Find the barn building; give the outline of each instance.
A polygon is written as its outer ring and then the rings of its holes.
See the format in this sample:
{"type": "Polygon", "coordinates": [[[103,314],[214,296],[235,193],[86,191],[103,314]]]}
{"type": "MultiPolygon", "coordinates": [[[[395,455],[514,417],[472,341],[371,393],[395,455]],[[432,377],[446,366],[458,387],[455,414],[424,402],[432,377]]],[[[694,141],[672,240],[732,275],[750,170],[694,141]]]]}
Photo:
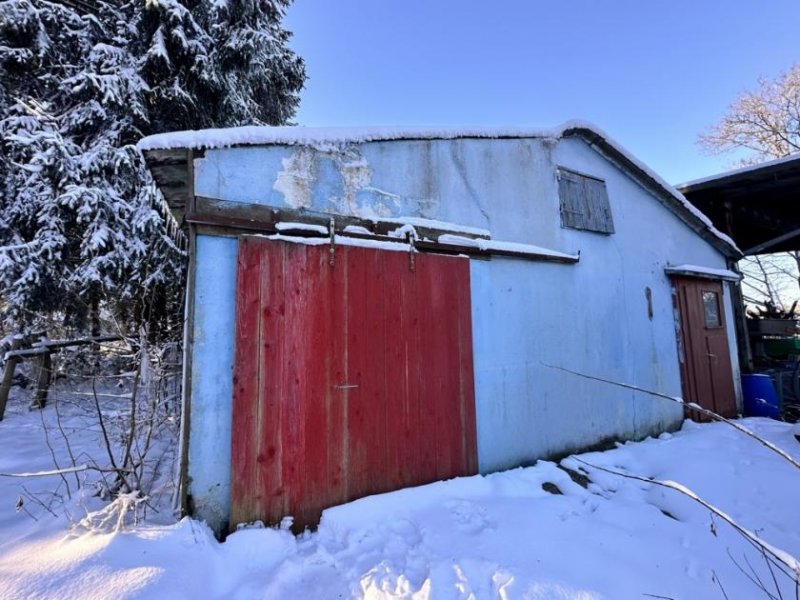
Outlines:
{"type": "Polygon", "coordinates": [[[175,218],[188,228],[190,259],[186,327],[182,479],[185,509],[220,532],[256,518],[272,524],[291,514],[297,527],[316,524],[322,509],[357,497],[456,476],[502,470],[619,439],[638,439],[680,426],[682,406],[612,382],[687,398],[729,416],[737,414],[740,398],[733,306],[739,277],[733,268],[740,250],[681,195],[594,126],[573,121],[553,130],[328,129],[251,127],[165,134],[146,138],[138,144],[175,218]]]}

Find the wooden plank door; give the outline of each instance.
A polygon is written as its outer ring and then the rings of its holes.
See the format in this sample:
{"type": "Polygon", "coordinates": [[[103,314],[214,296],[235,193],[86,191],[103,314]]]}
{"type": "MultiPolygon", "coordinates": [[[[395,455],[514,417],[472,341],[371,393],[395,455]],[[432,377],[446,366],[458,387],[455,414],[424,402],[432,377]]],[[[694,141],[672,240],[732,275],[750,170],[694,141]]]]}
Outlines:
{"type": "MultiPolygon", "coordinates": [[[[683,394],[685,402],[692,402],[726,417],[735,417],[737,412],[732,369],[723,304],[723,291],[721,282],[687,277],[673,277],[673,286],[680,324],[679,341],[683,394]]],[[[698,416],[690,412],[690,417],[700,420],[698,416]]]]}
{"type": "Polygon", "coordinates": [[[408,253],[338,245],[332,267],[328,245],[304,245],[243,236],[239,241],[233,411],[231,525],[260,519],[273,524],[286,515],[294,516],[295,529],[316,525],[323,508],[367,495],[478,472],[472,361],[469,259],[417,253],[412,263],[408,253]]]}

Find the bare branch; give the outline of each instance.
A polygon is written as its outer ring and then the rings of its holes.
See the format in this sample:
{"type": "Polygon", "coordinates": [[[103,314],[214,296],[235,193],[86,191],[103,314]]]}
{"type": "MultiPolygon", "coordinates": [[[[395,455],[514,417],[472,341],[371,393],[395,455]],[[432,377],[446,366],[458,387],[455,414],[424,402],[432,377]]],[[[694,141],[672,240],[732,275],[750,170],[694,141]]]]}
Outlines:
{"type": "Polygon", "coordinates": [[[543,366],[559,370],[584,378],[640,392],[657,397],[662,398],[692,409],[716,421],[727,424],[777,454],[796,468],[800,469],[800,463],[780,448],[768,441],[763,439],[748,429],[739,424],[701,406],[694,403],[685,403],[682,398],[669,395],[639,387],[631,384],[623,383],[589,375],[558,366],[541,363],[543,366]]]}
{"type": "Polygon", "coordinates": [[[742,149],[752,151],[755,159],[779,158],[800,150],[800,64],[796,64],[773,80],[764,78],[759,79],[755,90],[745,92],[730,105],[727,112],[717,124],[698,136],[698,144],[710,154],[720,154],[742,149]]]}
{"type": "Polygon", "coordinates": [[[800,581],[800,562],[789,553],[774,546],[763,540],[753,532],[740,525],[725,512],[701,498],[690,489],[674,481],[665,481],[631,474],[593,464],[572,455],[570,458],[591,468],[625,478],[639,481],[674,490],[696,502],[727,523],[757,549],[770,557],[783,571],[788,576],[795,582],[800,581]]]}
{"type": "Polygon", "coordinates": [[[107,431],[96,391],[95,381],[92,379],[92,388],[94,395],[94,402],[106,449],[108,456],[113,468],[117,473],[124,486],[129,487],[123,474],[123,470],[119,468],[115,461],[113,452],[107,431]]]}
{"type": "Polygon", "coordinates": [[[714,580],[718,585],[722,594],[725,599],[725,600],[729,600],[729,598],[716,572],[717,571],[712,570],[712,573],[714,580]]]}
{"type": "Polygon", "coordinates": [[[103,468],[84,464],[73,467],[43,471],[16,473],[4,473],[0,472],[0,477],[23,478],[39,477],[59,475],[89,471],[93,471],[107,473],[117,473],[121,470],[117,468],[103,468]]]}
{"type": "MultiPolygon", "coordinates": [[[[56,467],[56,469],[60,469],[55,450],[52,446],[46,424],[44,420],[43,411],[39,411],[40,418],[43,430],[45,442],[51,456],[53,463],[56,467]]],[[[64,474],[60,474],[61,479],[65,485],[68,498],[71,498],[71,493],[69,484],[64,474]]]]}
{"type": "Polygon", "coordinates": [[[748,573],[733,556],[727,547],[726,551],[731,560],[740,572],[747,578],[757,587],[765,593],[769,600],[778,600],[764,585],[757,573],[754,571],[752,566],[746,556],[744,557],[752,573],[748,573]]]}
{"type": "MultiPolygon", "coordinates": [[[[70,440],[63,428],[61,418],[59,405],[60,399],[56,396],[53,401],[53,405],[56,417],[56,421],[58,429],[64,441],[67,452],[73,467],[77,465],[70,440]]],[[[80,481],[76,473],[75,475],[76,489],[80,488],[80,481]]]]}

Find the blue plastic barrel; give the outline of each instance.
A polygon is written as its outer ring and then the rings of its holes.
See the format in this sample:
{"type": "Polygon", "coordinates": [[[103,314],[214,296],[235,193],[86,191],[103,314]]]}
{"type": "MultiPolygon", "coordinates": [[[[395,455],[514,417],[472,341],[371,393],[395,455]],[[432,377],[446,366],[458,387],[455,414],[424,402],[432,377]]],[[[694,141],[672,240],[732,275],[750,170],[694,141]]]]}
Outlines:
{"type": "Polygon", "coordinates": [[[765,374],[746,374],[742,376],[742,387],[745,416],[754,416],[776,418],[780,417],[779,399],[773,382],[770,376],[765,374]]]}

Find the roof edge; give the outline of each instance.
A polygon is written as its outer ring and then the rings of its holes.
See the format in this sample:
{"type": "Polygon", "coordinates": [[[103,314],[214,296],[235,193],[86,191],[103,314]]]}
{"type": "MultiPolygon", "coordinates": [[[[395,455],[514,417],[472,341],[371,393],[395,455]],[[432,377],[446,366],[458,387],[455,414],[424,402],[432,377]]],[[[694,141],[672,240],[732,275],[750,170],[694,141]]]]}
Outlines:
{"type": "Polygon", "coordinates": [[[477,139],[557,139],[563,137],[565,131],[582,128],[599,131],[593,124],[581,120],[570,120],[554,128],[532,127],[359,127],[245,126],[215,129],[187,130],[150,135],[140,139],[136,146],[141,151],[191,149],[207,149],[259,145],[304,145],[316,147],[350,143],[361,143],[400,140],[446,140],[472,138],[477,139]]]}
{"type": "Polygon", "coordinates": [[[800,151],[780,158],[742,167],[713,175],[700,178],[675,185],[675,188],[683,192],[689,193],[707,188],[729,183],[752,176],[760,176],[776,172],[796,161],[800,164],[800,151]]]}
{"type": "Polygon", "coordinates": [[[614,141],[600,129],[593,126],[587,127],[584,123],[564,128],[563,137],[578,136],[584,139],[604,155],[630,171],[643,186],[658,198],[691,228],[725,256],[731,259],[738,260],[744,256],[732,238],[718,230],[707,216],[696,207],[679,191],[631,154],[622,146],[614,141]]]}

